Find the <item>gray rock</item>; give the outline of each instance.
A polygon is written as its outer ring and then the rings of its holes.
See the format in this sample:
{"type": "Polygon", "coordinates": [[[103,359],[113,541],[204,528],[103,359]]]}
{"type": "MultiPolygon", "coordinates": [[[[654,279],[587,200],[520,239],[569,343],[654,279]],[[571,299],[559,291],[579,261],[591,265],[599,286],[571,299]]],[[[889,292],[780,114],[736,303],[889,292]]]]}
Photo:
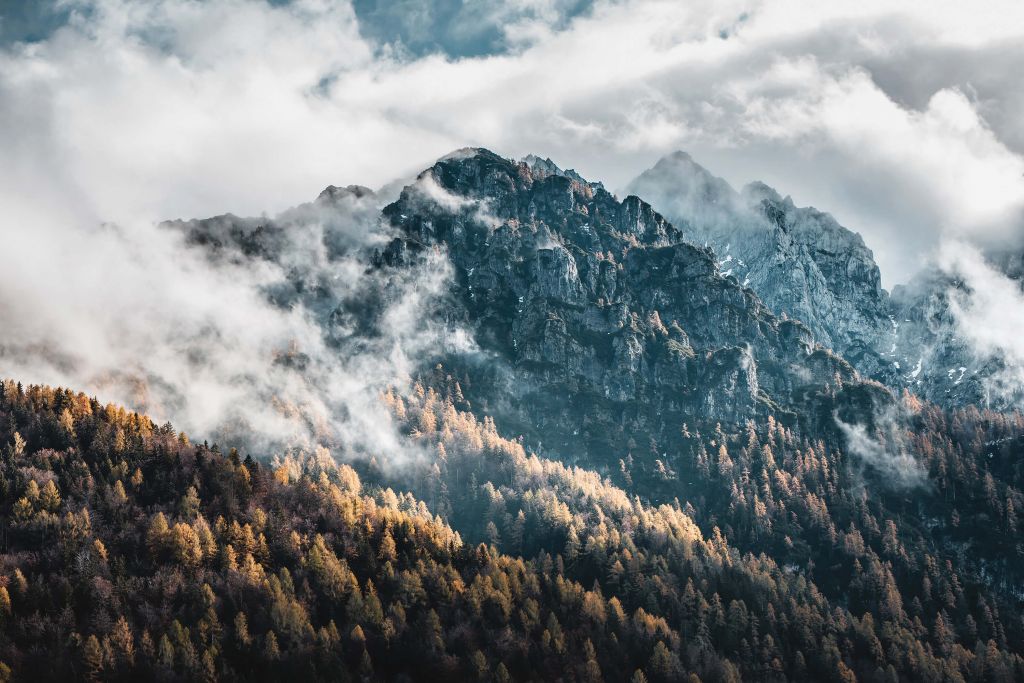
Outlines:
{"type": "MultiPolygon", "coordinates": [[[[682,423],[740,422],[771,412],[781,419],[796,419],[808,395],[839,383],[858,384],[858,373],[838,355],[820,349],[809,326],[774,315],[753,290],[722,272],[713,250],[696,244],[638,196],[617,200],[600,186],[534,157],[517,163],[483,150],[470,150],[440,160],[383,212],[401,234],[378,258],[383,267],[403,264],[418,250],[443,246],[455,268],[454,304],[447,314],[476,329],[478,343],[507,366],[509,377],[501,386],[515,389],[500,396],[506,418],[528,433],[558,433],[572,425],[615,421],[624,435],[639,433],[624,426],[646,424],[653,439],[671,443],[682,423]]],[[[808,230],[803,214],[797,213],[792,221],[796,231],[808,230]]],[[[607,435],[597,442],[605,451],[619,442],[607,435]]],[[[477,400],[493,399],[477,383],[477,400]]]]}
{"type": "Polygon", "coordinates": [[[862,372],[873,376],[881,366],[876,346],[889,325],[887,293],[881,288],[879,271],[872,254],[859,235],[842,227],[829,215],[810,208],[800,208],[763,183],[753,183],[737,193],[727,182],[710,174],[684,153],[678,152],[664,158],[633,181],[628,190],[644,198],[674,223],[692,243],[710,245],[719,256],[719,268],[756,292],[775,313],[797,318],[811,330],[816,341],[848,357],[862,372]]]}

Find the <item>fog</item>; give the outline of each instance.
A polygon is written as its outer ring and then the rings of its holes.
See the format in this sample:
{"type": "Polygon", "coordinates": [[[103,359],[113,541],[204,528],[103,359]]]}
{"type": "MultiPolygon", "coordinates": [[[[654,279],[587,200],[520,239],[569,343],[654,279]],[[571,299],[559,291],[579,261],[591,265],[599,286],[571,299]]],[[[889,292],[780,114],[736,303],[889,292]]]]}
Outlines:
{"type": "MultiPolygon", "coordinates": [[[[463,54],[423,44],[410,52],[383,23],[370,31],[350,3],[339,0],[300,0],[295,2],[70,0],[60,5],[62,19],[23,43],[6,36],[0,48],[0,372],[27,382],[61,383],[140,408],[201,434],[262,433],[266,449],[284,437],[312,443],[349,428],[357,445],[392,433],[371,402],[380,385],[405,380],[422,349],[446,343],[447,331],[423,322],[447,275],[443,257],[418,267],[383,314],[374,344],[339,354],[344,328],[325,338],[321,310],[270,302],[299,262],[340,301],[383,286],[355,259],[335,253],[340,242],[353,254],[375,230],[370,210],[343,217],[309,216],[281,262],[210,260],[184,245],[180,232],[159,227],[160,221],[222,214],[273,215],[312,199],[328,184],[380,186],[415,174],[449,151],[474,144],[517,158],[533,151],[617,189],[664,154],[680,148],[736,186],[761,178],[802,204],[830,211],[874,248],[887,286],[907,280],[952,238],[979,247],[1007,243],[1020,232],[1024,190],[1021,118],[1010,115],[1022,94],[1018,73],[1003,67],[1019,57],[1024,18],[1017,2],[982,13],[954,4],[837,3],[811,8],[791,2],[597,2],[588,8],[517,11],[507,31],[498,23],[479,27],[486,40],[463,54]]],[[[1004,307],[1003,297],[964,304],[961,312],[984,321],[1004,307]]],[[[1017,353],[1010,338],[985,338],[978,347],[1017,353]]],[[[1006,325],[986,325],[986,335],[1014,334],[1006,325]]],[[[509,14],[486,11],[477,20],[499,22],[509,14]]]]}

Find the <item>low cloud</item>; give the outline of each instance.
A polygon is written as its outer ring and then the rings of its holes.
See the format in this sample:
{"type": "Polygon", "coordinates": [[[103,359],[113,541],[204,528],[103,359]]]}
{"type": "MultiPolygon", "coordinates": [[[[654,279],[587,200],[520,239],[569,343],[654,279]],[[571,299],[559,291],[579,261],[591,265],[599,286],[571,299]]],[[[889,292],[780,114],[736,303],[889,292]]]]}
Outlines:
{"type": "Polygon", "coordinates": [[[55,222],[36,216],[35,230],[17,233],[0,266],[0,314],[5,322],[0,344],[0,363],[4,376],[67,386],[145,411],[199,436],[248,447],[263,454],[286,448],[332,447],[336,455],[386,454],[391,461],[412,455],[378,398],[385,386],[405,386],[423,358],[448,344],[466,349],[466,334],[435,323],[433,313],[451,273],[446,258],[433,251],[417,266],[393,271],[369,268],[368,251],[386,237],[386,227],[335,202],[332,208],[301,208],[278,217],[284,229],[275,239],[273,259],[245,257],[229,248],[220,253],[186,243],[189,225],[86,226],[76,222],[55,222]]]}
{"type": "MultiPolygon", "coordinates": [[[[367,226],[355,219],[347,233],[328,216],[309,217],[309,231],[293,230],[283,261],[209,261],[196,255],[174,231],[155,227],[163,220],[234,212],[243,215],[277,214],[332,184],[379,185],[414,174],[451,149],[481,144],[513,158],[535,151],[617,188],[671,149],[682,148],[737,186],[762,178],[803,205],[815,204],[865,236],[890,284],[907,278],[946,234],[977,243],[1009,240],[1024,196],[1020,117],[1010,116],[1020,91],[1016,70],[991,67],[1019,46],[1024,24],[1019,4],[1008,2],[983,14],[959,5],[894,7],[890,2],[831,3],[815,7],[783,1],[708,3],[601,1],[579,14],[566,3],[523,3],[500,48],[469,59],[397,49],[362,25],[350,2],[336,0],[269,3],[240,0],[62,0],[68,23],[38,42],[0,45],[0,317],[0,371],[28,382],[64,383],[151,410],[192,430],[210,434],[244,418],[270,436],[294,432],[318,439],[323,425],[359,425],[359,403],[379,384],[403,375],[420,349],[449,333],[417,323],[445,276],[442,260],[425,264],[412,281],[376,279],[344,254],[360,247],[367,226]],[[402,306],[380,315],[377,345],[339,354],[354,321],[340,315],[326,338],[320,322],[327,302],[352,300],[387,287],[400,289],[402,306]],[[285,283],[310,259],[315,265],[301,274],[330,295],[317,305],[307,298],[284,305],[285,283]],[[961,66],[933,74],[926,65],[955,61],[961,66]]],[[[367,411],[361,430],[369,441],[377,415],[367,411]]]]}
{"type": "Polygon", "coordinates": [[[898,414],[898,408],[892,407],[873,416],[872,425],[846,423],[836,415],[835,420],[846,441],[847,453],[852,456],[855,465],[868,468],[882,485],[897,490],[918,488],[927,485],[927,473],[912,453],[904,422],[898,414]]]}
{"type": "MultiPolygon", "coordinates": [[[[1024,327],[1024,293],[1019,279],[1014,279],[984,256],[979,249],[963,242],[948,242],[940,253],[939,266],[958,280],[961,286],[948,289],[947,293],[958,335],[967,342],[978,360],[984,363],[996,363],[998,368],[986,382],[986,390],[990,400],[997,397],[1019,401],[1024,394],[1024,338],[1020,335],[1024,327]]],[[[1002,257],[1019,278],[1023,274],[1019,257],[1012,255],[1002,257]]]]}
{"type": "Polygon", "coordinates": [[[410,190],[418,194],[421,199],[431,202],[447,212],[459,214],[464,212],[472,219],[488,226],[493,229],[501,225],[501,220],[494,216],[491,210],[489,201],[485,199],[476,199],[454,194],[448,191],[440,185],[431,173],[424,173],[410,186],[410,190]]]}

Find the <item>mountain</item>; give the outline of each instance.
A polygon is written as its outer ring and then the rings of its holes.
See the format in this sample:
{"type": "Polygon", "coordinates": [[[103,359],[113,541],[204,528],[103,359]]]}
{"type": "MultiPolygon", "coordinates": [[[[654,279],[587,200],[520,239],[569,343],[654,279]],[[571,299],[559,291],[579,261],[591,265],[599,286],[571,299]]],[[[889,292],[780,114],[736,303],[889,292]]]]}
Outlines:
{"type": "MultiPolygon", "coordinates": [[[[201,446],[170,426],[67,390],[4,383],[0,395],[0,515],[7,540],[0,558],[0,671],[25,680],[283,678],[362,680],[725,680],[1009,681],[1024,677],[1022,489],[1020,412],[943,405],[868,378],[794,315],[779,315],[683,222],[672,222],[636,195],[619,200],[601,186],[538,156],[515,162],[479,148],[442,157],[391,201],[358,186],[329,188],[314,201],[270,218],[219,217],[164,224],[191,243],[193,258],[282,273],[263,293],[273,304],[309,315],[337,355],[385,363],[397,339],[409,346],[409,376],[381,387],[377,442],[355,448],[346,429],[328,432],[323,444],[242,455],[246,440],[201,446]],[[413,320],[403,302],[428,297],[413,320]]],[[[890,307],[855,239],[824,216],[754,188],[739,195],[708,175],[697,195],[708,216],[739,197],[756,221],[780,210],[773,239],[789,239],[775,268],[801,267],[807,309],[853,294],[832,282],[841,266],[865,276],[854,284],[890,307]],[[827,253],[811,253],[806,232],[838,234],[827,253]]],[[[314,386],[321,380],[298,346],[281,359],[284,381],[314,386]]],[[[823,308],[815,323],[856,348],[857,326],[839,327],[823,308]]],[[[873,303],[860,320],[880,325],[873,303]]],[[[763,271],[744,258],[744,279],[763,271]]]]}
{"type": "Polygon", "coordinates": [[[974,338],[985,335],[985,321],[972,319],[969,313],[973,296],[989,294],[975,290],[1003,286],[1021,296],[1021,279],[1024,274],[1021,251],[989,251],[981,256],[979,266],[999,282],[974,281],[956,270],[956,266],[946,269],[926,270],[916,276],[907,285],[894,288],[892,299],[893,340],[889,355],[901,374],[897,380],[914,393],[937,403],[953,405],[976,405],[1001,409],[1011,409],[1020,405],[1024,397],[1014,361],[997,348],[988,349],[978,345],[974,338]]]}
{"type": "MultiPolygon", "coordinates": [[[[673,222],[692,243],[710,245],[720,256],[720,267],[756,292],[772,311],[799,319],[812,331],[815,341],[838,352],[862,374],[899,391],[907,390],[931,401],[948,406],[981,405],[1006,408],[1019,404],[1019,392],[1004,381],[1008,363],[997,355],[981,357],[966,339],[949,301],[969,293],[960,277],[936,268],[925,269],[906,285],[896,286],[891,297],[880,286],[879,270],[861,237],[840,225],[831,216],[811,208],[800,208],[763,183],[753,182],[737,193],[726,181],[711,174],[682,151],[663,158],[631,182],[627,190],[646,199],[673,222]]],[[[991,254],[990,264],[1013,279],[1020,281],[1019,253],[991,254]]]]}
{"type": "Polygon", "coordinates": [[[818,419],[821,403],[828,403],[827,420],[831,425],[832,398],[816,394],[814,389],[838,381],[843,395],[870,394],[868,401],[892,401],[884,389],[861,382],[848,362],[812,343],[812,334],[800,323],[775,317],[754,293],[720,271],[713,251],[695,245],[649,205],[633,195],[619,201],[601,187],[581,180],[578,176],[507,160],[485,150],[473,150],[439,161],[384,210],[384,216],[399,233],[381,253],[379,263],[399,266],[433,245],[443,245],[455,271],[453,296],[446,313],[476,329],[476,342],[500,360],[491,368],[477,369],[478,382],[503,383],[500,406],[489,403],[486,389],[480,400],[512,429],[580,458],[591,452],[627,452],[636,436],[673,451],[679,444],[678,426],[686,422],[737,422],[775,412],[782,420],[818,419]]]}
{"type": "Polygon", "coordinates": [[[629,191],[648,200],[696,243],[710,245],[719,256],[721,267],[744,285],[753,289],[773,311],[797,318],[811,330],[816,341],[840,353],[868,375],[876,374],[879,364],[875,344],[889,327],[887,293],[881,287],[879,270],[861,237],[838,224],[831,216],[811,208],[801,208],[763,183],[752,183],[737,193],[725,180],[715,177],[681,151],[666,157],[632,181],[629,191]]]}

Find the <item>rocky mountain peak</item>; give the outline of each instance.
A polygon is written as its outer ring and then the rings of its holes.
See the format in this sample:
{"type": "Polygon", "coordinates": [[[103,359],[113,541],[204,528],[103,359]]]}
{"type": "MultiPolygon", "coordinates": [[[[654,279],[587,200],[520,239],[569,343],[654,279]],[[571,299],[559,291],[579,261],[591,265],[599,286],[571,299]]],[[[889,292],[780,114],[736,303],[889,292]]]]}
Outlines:
{"type": "Polygon", "coordinates": [[[551,240],[590,251],[620,250],[630,240],[648,244],[666,244],[680,239],[680,233],[646,203],[634,197],[619,202],[598,183],[591,183],[572,171],[563,171],[548,160],[513,161],[481,149],[445,156],[420,175],[414,183],[402,191],[399,201],[385,209],[385,215],[424,239],[450,237],[439,230],[448,229],[448,221],[423,220],[421,209],[446,209],[459,217],[452,228],[460,239],[484,238],[480,227],[507,224],[515,229],[521,245],[542,248],[551,240]]]}
{"type": "Polygon", "coordinates": [[[761,202],[766,200],[776,204],[793,203],[789,197],[783,198],[776,189],[761,181],[752,181],[743,187],[741,191],[741,195],[749,206],[759,206],[761,202]]]}
{"type": "MultiPolygon", "coordinates": [[[[755,293],[722,269],[714,251],[692,241],[644,200],[633,194],[620,201],[606,191],[535,156],[517,163],[482,149],[469,154],[449,155],[421,174],[383,214],[399,234],[376,259],[384,268],[409,263],[426,250],[442,246],[454,269],[452,301],[445,315],[475,329],[478,345],[501,362],[501,408],[494,413],[522,433],[556,435],[561,450],[579,454],[625,448],[635,421],[666,423],[707,420],[738,422],[769,411],[787,415],[786,406],[807,399],[802,386],[824,386],[839,377],[853,386],[858,382],[855,370],[839,357],[816,349],[812,332],[799,321],[776,318],[755,293]],[[608,425],[598,431],[583,427],[596,419],[608,425]],[[588,431],[587,438],[573,438],[573,432],[588,431]]],[[[678,436],[672,429],[658,430],[659,438],[672,443],[678,436]]],[[[497,378],[474,380],[478,390],[497,378]]],[[[481,370],[468,361],[470,373],[481,370]]]]}
{"type": "Polygon", "coordinates": [[[697,162],[686,152],[677,151],[660,159],[653,168],[646,171],[629,185],[628,191],[643,196],[650,195],[666,199],[662,210],[668,215],[674,216],[680,227],[715,222],[721,218],[717,215],[720,210],[727,210],[739,200],[738,195],[724,179],[715,176],[697,162]]]}
{"type": "Polygon", "coordinates": [[[321,192],[316,201],[319,203],[333,203],[350,198],[361,199],[374,196],[374,191],[364,186],[356,185],[350,185],[343,187],[338,187],[331,184],[321,192]]]}
{"type": "Polygon", "coordinates": [[[604,189],[603,183],[595,181],[589,181],[582,176],[573,169],[563,169],[559,167],[549,158],[542,158],[533,154],[529,154],[520,161],[526,164],[530,169],[534,176],[544,176],[553,175],[565,177],[585,185],[588,185],[595,189],[604,189]]]}
{"type": "Polygon", "coordinates": [[[802,208],[764,183],[754,182],[736,192],[726,181],[711,174],[685,154],[677,153],[667,156],[635,179],[628,190],[648,200],[684,231],[688,240],[711,246],[718,255],[721,269],[755,291],[773,311],[800,319],[813,333],[816,340],[848,356],[862,372],[873,376],[882,365],[874,351],[880,336],[887,328],[886,292],[881,288],[880,275],[872,254],[859,235],[841,226],[833,217],[812,208],[802,208]]]}

